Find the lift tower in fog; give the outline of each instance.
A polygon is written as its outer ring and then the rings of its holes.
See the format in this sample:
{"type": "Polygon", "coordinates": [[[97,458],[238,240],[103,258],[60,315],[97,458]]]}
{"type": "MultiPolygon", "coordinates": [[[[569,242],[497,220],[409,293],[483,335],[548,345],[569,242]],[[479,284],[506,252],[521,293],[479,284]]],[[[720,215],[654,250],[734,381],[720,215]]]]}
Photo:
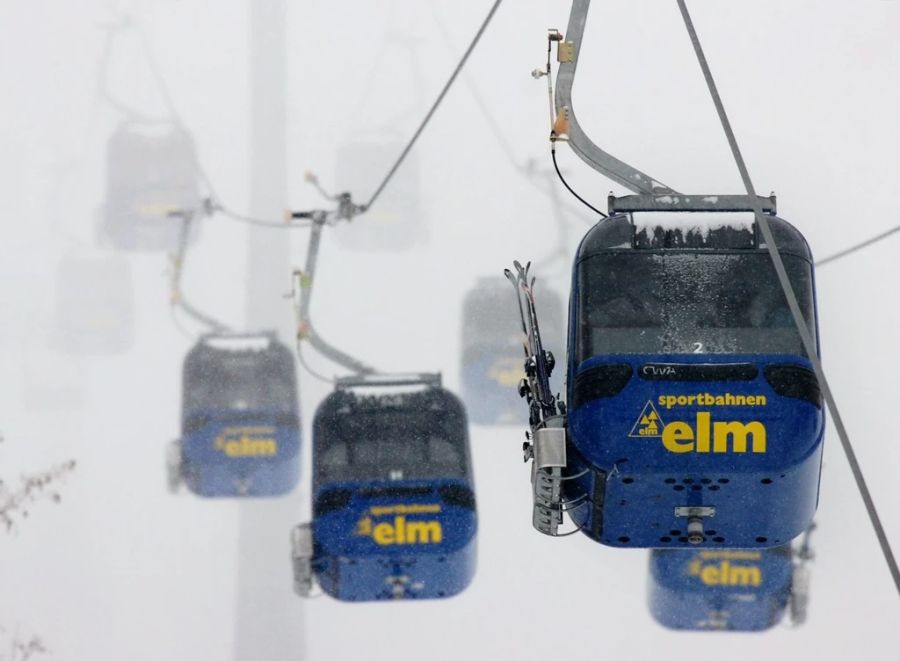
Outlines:
{"type": "MultiPolygon", "coordinates": [[[[239,504],[238,581],[235,632],[235,661],[299,661],[304,655],[302,602],[294,597],[288,559],[288,532],[300,509],[299,497],[296,493],[282,498],[244,500],[239,504]]],[[[250,150],[250,216],[279,219],[287,205],[286,160],[286,0],[250,0],[247,4],[249,32],[250,150]]],[[[289,239],[286,232],[249,226],[247,242],[247,270],[246,307],[247,327],[254,330],[275,329],[283,340],[292,345],[293,328],[291,307],[282,296],[290,281],[289,239]]]]}

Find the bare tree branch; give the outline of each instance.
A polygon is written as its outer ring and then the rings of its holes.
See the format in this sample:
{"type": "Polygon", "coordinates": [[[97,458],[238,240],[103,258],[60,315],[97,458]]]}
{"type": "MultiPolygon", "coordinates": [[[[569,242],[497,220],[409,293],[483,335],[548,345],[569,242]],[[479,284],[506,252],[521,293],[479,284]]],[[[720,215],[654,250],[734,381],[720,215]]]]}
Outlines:
{"type": "Polygon", "coordinates": [[[0,481],[0,525],[5,526],[7,532],[11,532],[15,526],[17,518],[28,518],[30,505],[41,499],[47,499],[57,503],[61,501],[61,496],[56,489],[56,483],[61,480],[76,467],[76,460],[69,460],[42,472],[21,476],[19,486],[11,490],[1,478],[0,481]]]}

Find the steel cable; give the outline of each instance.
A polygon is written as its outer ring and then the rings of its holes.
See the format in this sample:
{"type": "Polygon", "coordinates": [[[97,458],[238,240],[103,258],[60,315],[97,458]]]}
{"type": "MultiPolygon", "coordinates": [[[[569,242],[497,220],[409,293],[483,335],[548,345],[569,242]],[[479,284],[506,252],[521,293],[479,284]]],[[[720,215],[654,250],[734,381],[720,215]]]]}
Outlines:
{"type": "Polygon", "coordinates": [[[760,205],[746,165],[739,147],[686,5],[685,0],[676,0],[682,16],[732,154],[752,205],[757,223],[763,235],[780,283],[786,297],[806,352],[812,364],[862,499],[897,590],[900,594],[900,576],[895,557],[858,462],[850,440],[817,354],[817,346],[806,323],[789,279],[769,225],[760,205]]]}

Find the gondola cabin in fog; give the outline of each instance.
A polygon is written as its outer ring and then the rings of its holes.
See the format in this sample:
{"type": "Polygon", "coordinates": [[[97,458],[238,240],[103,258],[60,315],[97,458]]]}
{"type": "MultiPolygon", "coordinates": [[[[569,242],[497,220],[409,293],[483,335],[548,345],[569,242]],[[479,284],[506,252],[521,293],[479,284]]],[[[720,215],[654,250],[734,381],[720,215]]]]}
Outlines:
{"type": "Polygon", "coordinates": [[[170,479],[174,488],[182,480],[193,493],[208,497],[278,496],[290,492],[298,483],[300,467],[300,437],[298,396],[293,353],[272,334],[257,335],[209,335],[202,338],[188,353],[183,365],[182,437],[173,444],[170,460],[170,479]]]}
{"type": "Polygon", "coordinates": [[[337,389],[323,401],[316,412],[313,429],[313,522],[294,529],[295,578],[299,592],[307,593],[313,576],[325,592],[340,600],[426,599],[452,596],[468,586],[475,571],[477,522],[466,415],[459,399],[440,386],[439,376],[427,376],[407,382],[394,380],[378,384],[366,378],[339,381],[337,389]]]}
{"type": "MultiPolygon", "coordinates": [[[[729,198],[681,199],[677,209],[696,212],[642,220],[642,212],[672,207],[669,199],[635,196],[609,200],[611,217],[596,224],[583,239],[575,258],[569,321],[567,398],[568,458],[562,488],[571,518],[587,535],[604,544],[623,547],[701,547],[760,548],[784,545],[810,525],[817,503],[824,423],[821,393],[759,229],[745,206],[729,207],[729,198]],[[704,211],[721,212],[714,221],[704,211]]],[[[816,314],[812,256],[802,234],[775,214],[775,199],[760,198],[809,331],[816,336],[816,314]]]]}
{"type": "MultiPolygon", "coordinates": [[[[521,410],[521,402],[516,386],[524,376],[523,365],[522,332],[517,323],[519,315],[515,302],[509,295],[509,286],[501,277],[478,279],[476,287],[469,291],[464,299],[462,321],[461,393],[471,420],[478,424],[499,424],[515,422],[521,410]]],[[[543,286],[540,291],[540,305],[543,312],[541,329],[547,343],[555,345],[563,341],[564,305],[558,293],[543,286]]]]}
{"type": "Polygon", "coordinates": [[[768,549],[705,549],[683,550],[654,549],[651,553],[648,598],[651,614],[658,623],[670,629],[725,631],[763,631],[781,622],[789,605],[794,623],[801,624],[805,618],[805,586],[800,576],[805,569],[795,563],[791,544],[768,549]]]}
{"type": "Polygon", "coordinates": [[[114,255],[87,257],[69,255],[63,258],[57,270],[55,316],[51,340],[54,347],[66,353],[88,355],[106,355],[122,353],[130,348],[134,340],[134,296],[130,264],[123,257],[114,255]]]}
{"type": "Polygon", "coordinates": [[[173,250],[178,242],[181,221],[168,215],[174,210],[188,210],[201,208],[201,200],[196,152],[193,140],[183,128],[171,123],[144,123],[129,121],[121,124],[108,140],[107,151],[106,200],[102,215],[101,234],[112,247],[128,251],[158,251],[173,250]]]}

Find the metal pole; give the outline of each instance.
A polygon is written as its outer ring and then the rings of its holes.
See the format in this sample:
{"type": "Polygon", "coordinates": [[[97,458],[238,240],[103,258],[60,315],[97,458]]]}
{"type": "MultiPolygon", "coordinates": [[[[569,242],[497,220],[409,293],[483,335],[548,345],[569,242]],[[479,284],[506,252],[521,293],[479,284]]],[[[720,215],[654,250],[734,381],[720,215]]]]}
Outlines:
{"type": "MultiPolygon", "coordinates": [[[[285,498],[241,501],[239,506],[238,575],[235,633],[235,661],[296,661],[305,657],[302,602],[293,594],[289,550],[290,529],[302,514],[298,490],[285,498]]],[[[247,5],[249,26],[250,144],[250,215],[262,218],[279,218],[287,205],[286,166],[286,0],[248,0],[247,5]]],[[[290,261],[288,233],[250,227],[248,231],[246,305],[247,329],[275,329],[283,340],[292,345],[292,309],[282,296],[290,285],[290,261]]]]}

